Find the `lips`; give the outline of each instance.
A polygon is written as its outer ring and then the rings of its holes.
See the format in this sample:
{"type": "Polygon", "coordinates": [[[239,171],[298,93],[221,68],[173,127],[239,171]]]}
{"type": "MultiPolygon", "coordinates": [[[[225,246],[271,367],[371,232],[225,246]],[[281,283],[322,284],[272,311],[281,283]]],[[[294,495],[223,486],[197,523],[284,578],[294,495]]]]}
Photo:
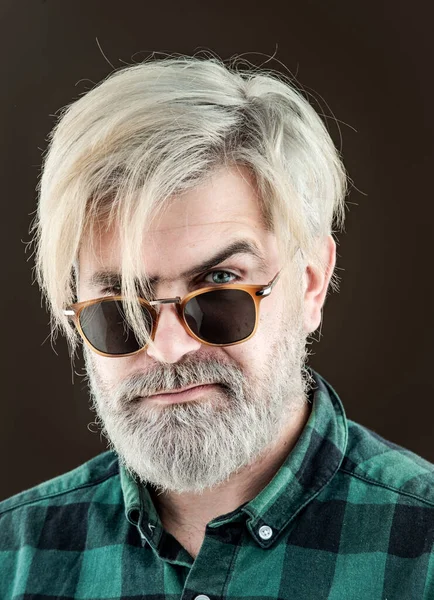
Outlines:
{"type": "Polygon", "coordinates": [[[149,397],[152,397],[162,395],[174,395],[182,393],[187,391],[188,390],[192,390],[196,388],[203,388],[214,385],[216,384],[193,384],[193,385],[175,389],[158,392],[157,394],[153,394],[149,397]]]}
{"type": "Polygon", "coordinates": [[[161,392],[148,396],[148,399],[152,400],[153,399],[159,400],[167,402],[172,402],[185,401],[191,399],[200,395],[201,393],[206,392],[218,384],[198,384],[161,392]]]}

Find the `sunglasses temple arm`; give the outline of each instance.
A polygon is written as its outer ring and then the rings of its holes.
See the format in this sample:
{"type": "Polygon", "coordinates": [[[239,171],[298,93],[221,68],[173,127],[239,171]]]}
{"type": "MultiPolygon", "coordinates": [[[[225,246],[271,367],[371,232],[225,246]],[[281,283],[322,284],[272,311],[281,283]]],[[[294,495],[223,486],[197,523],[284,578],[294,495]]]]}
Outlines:
{"type": "Polygon", "coordinates": [[[264,297],[269,296],[273,288],[279,277],[280,273],[279,271],[274,278],[265,286],[263,288],[256,292],[256,296],[264,297]]]}
{"type": "MultiPolygon", "coordinates": [[[[277,282],[280,277],[282,270],[280,270],[271,281],[267,284],[266,288],[267,292],[269,288],[270,292],[267,293],[270,293],[274,286],[277,282]]],[[[294,256],[300,251],[303,257],[303,253],[300,247],[299,247],[294,254],[294,256]]]]}
{"type": "Polygon", "coordinates": [[[270,289],[273,289],[274,286],[277,282],[281,274],[281,271],[279,271],[275,276],[267,285],[267,287],[270,287],[270,289]]]}

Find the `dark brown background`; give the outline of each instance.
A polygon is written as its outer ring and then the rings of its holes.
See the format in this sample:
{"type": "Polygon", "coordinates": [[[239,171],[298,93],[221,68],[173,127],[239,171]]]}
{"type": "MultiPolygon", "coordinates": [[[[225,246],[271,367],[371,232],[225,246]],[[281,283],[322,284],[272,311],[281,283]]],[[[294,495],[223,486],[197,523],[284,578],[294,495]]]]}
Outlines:
{"type": "MultiPolygon", "coordinates": [[[[351,193],[345,233],[339,235],[338,264],[342,290],[327,299],[320,343],[313,343],[310,363],[334,386],[345,404],[348,416],[434,462],[432,358],[433,318],[433,236],[433,37],[428,2],[350,2],[346,0],[267,3],[256,6],[251,2],[181,2],[29,0],[3,0],[0,4],[2,108],[2,269],[3,275],[1,364],[3,389],[0,416],[1,468],[1,498],[68,470],[105,449],[99,434],[87,430],[92,418],[82,377],[73,374],[64,341],[59,339],[54,352],[47,337],[49,318],[41,305],[38,287],[31,285],[31,257],[25,250],[43,148],[56,111],[113,71],[95,41],[116,68],[140,61],[152,51],[190,53],[207,47],[225,58],[241,53],[257,65],[274,53],[322,103],[323,111],[339,118],[345,164],[356,186],[351,193]]],[[[341,148],[340,132],[331,118],[327,120],[334,141],[341,148]]],[[[82,363],[77,361],[76,372],[82,373],[82,363]]],[[[280,68],[275,60],[267,65],[280,68]]]]}

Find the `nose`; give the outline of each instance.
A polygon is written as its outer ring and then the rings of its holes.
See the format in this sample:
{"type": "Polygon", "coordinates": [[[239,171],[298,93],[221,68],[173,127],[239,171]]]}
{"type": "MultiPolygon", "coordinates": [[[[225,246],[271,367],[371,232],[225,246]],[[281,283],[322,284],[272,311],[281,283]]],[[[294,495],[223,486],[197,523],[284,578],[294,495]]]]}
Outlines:
{"type": "Polygon", "coordinates": [[[154,347],[149,346],[146,350],[148,356],[158,361],[162,361],[170,363],[175,363],[182,359],[184,355],[194,352],[200,349],[201,343],[187,333],[179,319],[175,306],[172,304],[160,305],[159,318],[154,340],[154,347]]]}

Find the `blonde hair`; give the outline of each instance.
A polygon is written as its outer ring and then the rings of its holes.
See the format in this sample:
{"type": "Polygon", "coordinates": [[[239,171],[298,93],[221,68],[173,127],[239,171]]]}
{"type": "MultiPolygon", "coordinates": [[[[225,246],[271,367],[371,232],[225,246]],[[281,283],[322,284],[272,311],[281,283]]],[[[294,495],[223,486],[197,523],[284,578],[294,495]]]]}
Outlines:
{"type": "Polygon", "coordinates": [[[137,293],[146,294],[148,288],[138,252],[151,221],[167,207],[170,199],[201,182],[218,166],[233,164],[247,166],[256,179],[266,222],[275,232],[282,251],[287,258],[299,247],[305,259],[319,263],[318,241],[333,232],[333,226],[343,227],[347,177],[340,157],[323,122],[309,103],[288,79],[277,73],[256,68],[238,68],[236,63],[226,64],[218,59],[179,56],[152,60],[117,70],[77,100],[63,108],[50,135],[38,188],[38,211],[31,228],[36,251],[36,277],[49,306],[53,337],[61,329],[74,351],[77,340],[75,329],[63,311],[76,297],[75,267],[80,245],[96,223],[116,224],[119,228],[122,252],[121,266],[122,294],[127,297],[127,315],[139,340],[147,340],[147,335],[137,300],[137,293]]]}

